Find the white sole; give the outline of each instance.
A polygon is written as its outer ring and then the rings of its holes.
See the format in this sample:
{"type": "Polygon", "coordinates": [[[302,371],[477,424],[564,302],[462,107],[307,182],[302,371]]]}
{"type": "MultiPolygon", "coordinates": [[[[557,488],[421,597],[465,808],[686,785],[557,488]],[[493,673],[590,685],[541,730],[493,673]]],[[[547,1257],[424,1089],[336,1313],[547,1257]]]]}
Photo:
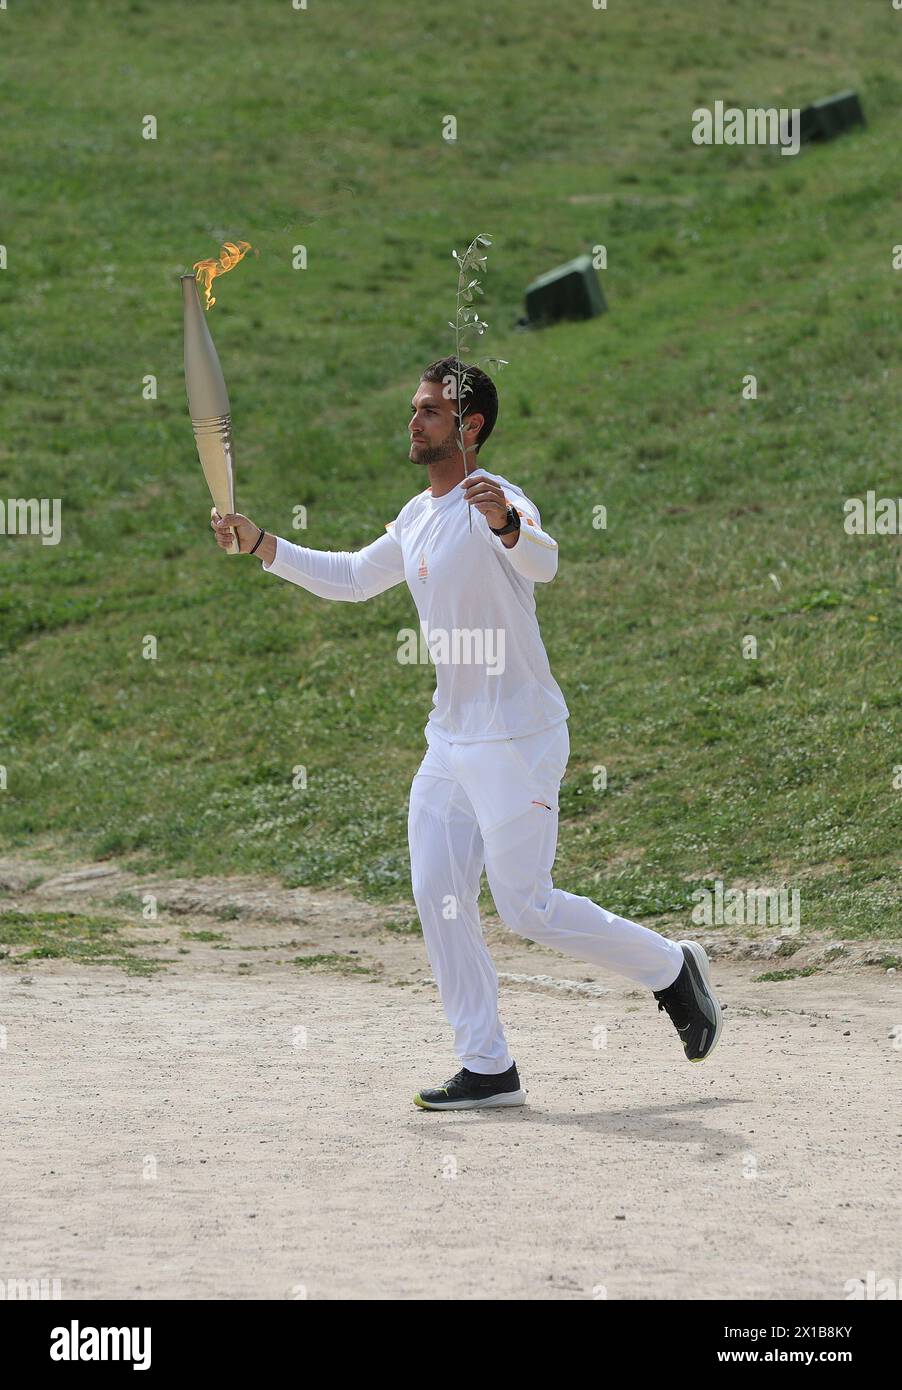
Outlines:
{"type": "Polygon", "coordinates": [[[526,1101],[526,1091],[522,1089],[514,1092],[504,1093],[482,1099],[465,1100],[443,1103],[426,1103],[415,1097],[414,1102],[419,1108],[433,1110],[458,1110],[482,1108],[493,1108],[523,1105],[526,1101]]]}
{"type": "Polygon", "coordinates": [[[689,1059],[698,1064],[707,1061],[717,1045],[722,1029],[723,1019],[721,1007],[715,995],[710,982],[709,963],[707,955],[700,943],[686,940],[677,942],[677,946],[688,948],[701,972],[715,1011],[715,1032],[714,1039],[705,1056],[701,1058],[689,1059]]]}

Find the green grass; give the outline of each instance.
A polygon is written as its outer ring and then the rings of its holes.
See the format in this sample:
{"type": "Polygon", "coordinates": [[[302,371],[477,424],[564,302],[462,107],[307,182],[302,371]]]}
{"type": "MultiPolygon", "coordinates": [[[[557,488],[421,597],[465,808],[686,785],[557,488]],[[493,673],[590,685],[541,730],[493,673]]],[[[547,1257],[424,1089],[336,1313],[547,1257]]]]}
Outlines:
{"type": "MultiPolygon", "coordinates": [[[[111,905],[140,914],[143,912],[144,903],[140,895],[123,891],[114,895],[110,900],[111,905]]],[[[143,918],[134,925],[148,925],[148,920],[143,918]]]]}
{"type": "Polygon", "coordinates": [[[819,967],[814,966],[767,972],[753,977],[753,982],[780,982],[810,976],[819,972],[819,967]]]}
{"type": "Polygon", "coordinates": [[[210,321],[229,384],[237,439],[238,507],[264,526],[319,549],[355,549],[375,538],[424,480],[406,460],[406,407],[422,366],[451,349],[452,250],[484,230],[494,237],[482,309],[491,326],[483,350],[506,358],[499,424],[481,462],[526,487],[562,548],[558,577],[535,591],[548,656],[571,709],[571,761],[564,787],[556,882],[642,920],[689,909],[692,889],[712,878],[801,887],[803,924],[857,937],[898,933],[900,641],[899,537],[847,537],[841,522],[847,496],[897,495],[902,388],[897,335],[902,279],[890,259],[902,236],[897,170],[902,19],[885,0],[767,0],[644,8],[506,0],[411,9],[389,0],[262,6],[36,0],[3,13],[4,271],[0,271],[0,495],[62,498],[63,544],[0,537],[1,839],[6,846],[132,858],[133,869],[278,874],[286,885],[343,886],[378,901],[410,895],[405,813],[435,671],[396,663],[396,633],[416,616],[403,586],[362,606],[323,602],[216,550],[184,400],[178,273],[232,236],[258,248],[222,285],[210,321]],[[690,114],[698,104],[799,105],[848,85],[861,90],[868,129],[788,159],[762,149],[693,147],[690,114]],[[607,316],[538,333],[514,330],[529,279],[601,241],[608,247],[607,316]],[[740,400],[744,373],[757,374],[758,400],[740,400]],[[439,136],[447,112],[459,119],[456,145],[439,136]],[[308,270],[290,269],[295,244],[308,247],[308,270]],[[158,376],[158,400],[142,400],[144,374],[158,376]],[[158,140],[140,138],[145,113],[158,118],[158,140]],[[293,507],[303,504],[309,529],[292,531],[293,507]],[[740,656],[746,634],[758,638],[757,660],[740,656]],[[607,530],[592,528],[595,505],[608,507],[607,530]],[[145,635],[157,637],[157,660],[142,658],[145,635]],[[605,766],[608,789],[593,790],[593,768],[605,766]],[[291,786],[296,765],[307,767],[307,790],[291,786]]]}
{"type": "Polygon", "coordinates": [[[400,921],[392,921],[382,924],[382,929],[391,933],[401,935],[419,935],[421,932],[421,925],[417,916],[413,918],[400,921]]]}
{"type": "Polygon", "coordinates": [[[227,904],[215,910],[213,914],[217,919],[224,921],[234,921],[239,919],[245,915],[245,909],[235,904],[227,904]]]}
{"type": "Polygon", "coordinates": [[[57,958],[84,964],[104,964],[117,966],[130,974],[149,975],[164,969],[167,962],[164,958],[150,959],[132,953],[140,944],[121,935],[124,924],[116,919],[79,913],[42,911],[30,912],[0,910],[0,952],[9,964],[17,966],[34,960],[57,958]]]}
{"type": "Polygon", "coordinates": [[[308,956],[297,956],[291,959],[291,963],[307,970],[322,970],[327,972],[343,974],[373,974],[377,973],[374,967],[361,965],[352,955],[334,952],[317,954],[308,956]]]}

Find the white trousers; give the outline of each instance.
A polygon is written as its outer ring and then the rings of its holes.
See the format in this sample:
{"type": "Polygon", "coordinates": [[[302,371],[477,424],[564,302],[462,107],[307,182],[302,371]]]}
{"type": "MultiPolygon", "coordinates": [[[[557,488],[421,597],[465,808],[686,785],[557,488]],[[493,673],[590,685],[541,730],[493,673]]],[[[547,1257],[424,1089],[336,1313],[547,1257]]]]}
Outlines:
{"type": "Polygon", "coordinates": [[[498,975],[483,937],[477,904],[483,868],[500,918],[516,933],[576,959],[602,966],[656,991],[674,982],[684,963],[680,947],[659,934],[607,911],[588,899],[554,887],[551,875],[558,835],[558,792],[570,752],[566,720],[527,737],[454,744],[427,727],[428,750],[411,784],[408,825],[413,895],[423,930],[426,949],[460,1062],[474,1073],[499,1074],[513,1065],[498,1012],[498,975]]]}

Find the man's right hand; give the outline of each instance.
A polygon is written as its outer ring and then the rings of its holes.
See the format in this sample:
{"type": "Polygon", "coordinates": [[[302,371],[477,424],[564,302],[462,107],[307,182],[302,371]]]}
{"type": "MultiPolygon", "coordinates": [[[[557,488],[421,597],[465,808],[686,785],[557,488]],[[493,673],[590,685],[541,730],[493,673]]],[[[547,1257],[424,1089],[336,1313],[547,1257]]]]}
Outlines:
{"type": "Polygon", "coordinates": [[[260,535],[260,528],[244,515],[231,513],[221,516],[215,506],[211,510],[211,526],[215,532],[217,543],[223,550],[229,550],[234,536],[237,536],[240,553],[249,553],[260,535]]]}

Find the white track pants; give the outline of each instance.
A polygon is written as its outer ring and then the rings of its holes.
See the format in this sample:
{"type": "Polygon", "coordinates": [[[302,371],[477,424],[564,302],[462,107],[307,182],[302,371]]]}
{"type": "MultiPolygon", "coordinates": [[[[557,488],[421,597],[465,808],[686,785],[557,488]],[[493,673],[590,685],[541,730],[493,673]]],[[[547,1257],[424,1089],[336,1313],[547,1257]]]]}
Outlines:
{"type": "Polygon", "coordinates": [[[483,937],[477,905],[483,867],[499,916],[511,930],[556,951],[609,969],[651,989],[659,990],[674,982],[684,962],[680,947],[657,933],[607,911],[590,900],[553,887],[551,873],[557,846],[559,785],[569,757],[569,737],[566,720],[536,734],[519,738],[453,744],[427,727],[428,750],[411,784],[408,826],[413,891],[429,959],[461,1063],[474,1072],[497,1075],[512,1065],[499,1016],[497,972],[483,937]]]}

